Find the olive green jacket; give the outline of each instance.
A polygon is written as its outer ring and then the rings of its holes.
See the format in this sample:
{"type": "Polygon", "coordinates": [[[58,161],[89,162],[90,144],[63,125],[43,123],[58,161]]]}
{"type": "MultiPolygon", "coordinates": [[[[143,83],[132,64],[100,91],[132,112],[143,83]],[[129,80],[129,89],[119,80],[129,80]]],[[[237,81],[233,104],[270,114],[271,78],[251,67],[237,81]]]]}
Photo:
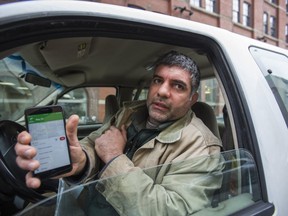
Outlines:
{"type": "MultiPolygon", "coordinates": [[[[157,136],[140,147],[135,153],[131,161],[125,154],[119,156],[110,163],[100,175],[101,182],[95,187],[114,208],[121,215],[188,215],[201,209],[209,204],[214,191],[221,186],[222,178],[221,172],[222,166],[220,154],[221,143],[193,112],[189,111],[186,115],[172,124],[165,129],[157,136]]],[[[89,161],[88,171],[86,177],[83,181],[87,181],[94,178],[99,168],[99,158],[95,155],[94,144],[94,140],[99,136],[112,124],[118,127],[125,123],[127,126],[131,123],[130,116],[134,111],[147,105],[145,101],[127,103],[107,124],[81,141],[84,150],[88,156],[89,161]]]]}

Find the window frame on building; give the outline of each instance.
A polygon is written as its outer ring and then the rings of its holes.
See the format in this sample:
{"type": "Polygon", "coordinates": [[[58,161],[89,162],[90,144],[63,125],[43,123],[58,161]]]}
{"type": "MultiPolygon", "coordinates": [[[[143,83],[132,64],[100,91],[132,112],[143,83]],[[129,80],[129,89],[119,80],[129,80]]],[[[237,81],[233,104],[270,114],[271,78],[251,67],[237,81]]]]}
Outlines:
{"type": "Polygon", "coordinates": [[[206,4],[205,7],[206,11],[213,13],[217,13],[218,9],[217,11],[217,0],[206,0],[206,4]]]}
{"type": "Polygon", "coordinates": [[[271,16],[271,14],[269,18],[270,26],[270,35],[273,37],[277,37],[277,18],[275,16],[271,16]]]}
{"type": "Polygon", "coordinates": [[[251,16],[251,4],[245,1],[244,0],[243,5],[242,21],[242,22],[244,26],[251,27],[252,27],[251,16]]]}
{"type": "Polygon", "coordinates": [[[269,22],[268,24],[269,16],[267,12],[264,12],[263,15],[263,32],[266,34],[270,33],[269,32],[269,28],[268,26],[269,22]]]}
{"type": "Polygon", "coordinates": [[[232,18],[233,22],[240,23],[240,0],[233,0],[232,12],[233,14],[232,18]]]}
{"type": "Polygon", "coordinates": [[[198,7],[202,7],[202,3],[201,0],[190,0],[190,6],[198,7]]]}
{"type": "Polygon", "coordinates": [[[269,0],[270,3],[277,5],[278,3],[278,1],[276,0],[269,0]]]}

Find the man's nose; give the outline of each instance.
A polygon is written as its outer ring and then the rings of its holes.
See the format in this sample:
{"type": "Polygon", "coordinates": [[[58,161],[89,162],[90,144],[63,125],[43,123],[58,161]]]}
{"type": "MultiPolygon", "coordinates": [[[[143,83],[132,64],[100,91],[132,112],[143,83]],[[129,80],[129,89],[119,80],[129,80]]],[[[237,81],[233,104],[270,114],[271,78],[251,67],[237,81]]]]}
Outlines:
{"type": "Polygon", "coordinates": [[[169,84],[168,84],[164,82],[159,88],[158,91],[158,95],[161,97],[166,97],[166,98],[170,96],[170,88],[169,84]]]}

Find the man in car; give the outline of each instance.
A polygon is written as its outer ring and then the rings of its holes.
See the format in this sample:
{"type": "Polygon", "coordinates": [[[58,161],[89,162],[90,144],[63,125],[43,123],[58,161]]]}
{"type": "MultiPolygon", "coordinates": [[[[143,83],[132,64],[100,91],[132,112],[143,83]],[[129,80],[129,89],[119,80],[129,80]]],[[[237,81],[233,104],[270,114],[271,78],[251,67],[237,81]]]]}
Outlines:
{"type": "MultiPolygon", "coordinates": [[[[221,143],[203,123],[191,110],[191,106],[197,101],[200,78],[199,69],[193,60],[187,56],[172,50],[158,59],[154,66],[154,74],[150,86],[147,101],[137,101],[124,104],[122,109],[106,124],[79,142],[77,136],[78,117],[74,115],[70,117],[66,125],[67,135],[70,142],[70,147],[73,164],[73,170],[64,176],[67,182],[77,184],[96,179],[101,179],[94,189],[96,194],[105,197],[103,202],[108,202],[119,215],[187,215],[197,211],[206,206],[210,203],[214,190],[221,186],[221,160],[220,153],[221,143]],[[167,164],[153,169],[146,169],[162,164],[167,164]]],[[[32,137],[26,132],[21,132],[18,137],[18,142],[15,147],[18,165],[25,170],[33,171],[39,167],[39,162],[33,159],[36,154],[36,150],[28,145],[32,137]]],[[[38,179],[33,177],[30,171],[26,177],[26,185],[31,188],[38,188],[42,182],[38,179]]],[[[87,211],[98,212],[97,207],[93,206],[87,211]]],[[[94,199],[96,203],[99,196],[97,195],[94,199]]]]}

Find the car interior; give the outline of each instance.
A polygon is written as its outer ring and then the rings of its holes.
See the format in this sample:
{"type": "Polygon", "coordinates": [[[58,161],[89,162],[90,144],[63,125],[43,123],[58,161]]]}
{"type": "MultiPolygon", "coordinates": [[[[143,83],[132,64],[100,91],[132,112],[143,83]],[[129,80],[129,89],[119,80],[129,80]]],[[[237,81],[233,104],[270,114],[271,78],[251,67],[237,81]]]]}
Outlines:
{"type": "MultiPolygon", "coordinates": [[[[237,134],[232,113],[231,102],[229,102],[226,82],[222,77],[226,75],[220,70],[221,66],[216,66],[217,60],[215,47],[204,42],[199,41],[196,37],[194,42],[187,43],[188,39],[184,39],[185,45],[181,42],[163,41],[124,37],[100,36],[54,37],[43,40],[37,40],[0,52],[1,70],[6,70],[6,74],[0,74],[0,85],[2,101],[6,98],[6,103],[2,102],[0,106],[0,123],[1,163],[0,188],[1,212],[5,203],[16,206],[16,210],[22,210],[29,202],[36,203],[48,196],[42,195],[48,192],[57,193],[58,181],[46,181],[39,190],[28,189],[24,184],[25,173],[16,166],[14,147],[16,140],[17,134],[25,128],[23,109],[31,105],[46,105],[59,104],[71,108],[78,91],[83,90],[87,97],[92,94],[93,88],[97,88],[98,95],[102,88],[110,88],[114,91],[104,92],[100,99],[87,100],[83,116],[97,120],[79,125],[78,135],[79,140],[98,128],[119,110],[125,101],[139,100],[145,98],[150,81],[153,74],[153,63],[161,55],[171,50],[175,50],[191,57],[198,64],[201,74],[201,84],[199,92],[199,101],[191,108],[194,112],[218,138],[222,140],[224,153],[239,150],[237,134]],[[45,97],[33,98],[36,94],[31,90],[37,87],[43,89],[45,97]],[[95,117],[89,114],[98,107],[103,106],[103,113],[95,117]],[[7,61],[18,61],[20,73],[16,73],[16,66],[7,65],[7,61]],[[3,85],[9,81],[15,85],[3,85]],[[18,88],[24,86],[30,90],[26,90],[18,88]],[[18,201],[14,198],[18,196],[18,201]]],[[[260,192],[254,164],[244,168],[246,154],[242,158],[240,153],[225,153],[226,165],[223,178],[223,186],[215,194],[211,208],[218,209],[219,215],[223,214],[223,206],[231,205],[233,196],[238,198],[231,210],[230,213],[239,210],[244,206],[248,206],[259,200],[260,192]]],[[[199,215],[205,215],[205,212],[199,212],[199,215]]],[[[83,104],[82,99],[78,102],[83,104]]]]}

